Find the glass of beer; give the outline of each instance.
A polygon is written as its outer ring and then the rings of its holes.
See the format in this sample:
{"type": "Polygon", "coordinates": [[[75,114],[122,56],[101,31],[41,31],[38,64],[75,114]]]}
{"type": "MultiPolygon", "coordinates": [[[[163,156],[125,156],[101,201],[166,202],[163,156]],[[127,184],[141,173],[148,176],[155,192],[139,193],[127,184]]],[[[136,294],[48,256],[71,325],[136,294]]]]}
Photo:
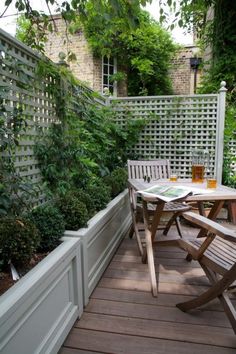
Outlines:
{"type": "Polygon", "coordinates": [[[176,172],[172,172],[170,175],[169,181],[170,180],[172,182],[177,182],[178,178],[178,174],[176,172]]]}
{"type": "Polygon", "coordinates": [[[195,183],[202,183],[204,182],[204,178],[205,166],[202,164],[195,164],[193,165],[192,166],[192,182],[195,183]]]}
{"type": "Polygon", "coordinates": [[[215,189],[217,186],[217,182],[216,178],[212,177],[208,177],[210,178],[207,178],[207,188],[210,188],[215,189]]]}
{"type": "Polygon", "coordinates": [[[209,155],[206,151],[202,150],[196,150],[192,152],[192,182],[195,183],[202,183],[204,182],[205,168],[208,165],[209,161],[209,155]]]}

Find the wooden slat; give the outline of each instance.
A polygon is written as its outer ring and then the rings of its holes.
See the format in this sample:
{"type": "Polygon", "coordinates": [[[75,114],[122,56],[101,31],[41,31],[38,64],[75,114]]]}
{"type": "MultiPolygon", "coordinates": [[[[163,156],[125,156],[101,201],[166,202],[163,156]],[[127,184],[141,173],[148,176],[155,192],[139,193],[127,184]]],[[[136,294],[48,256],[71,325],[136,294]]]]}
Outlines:
{"type": "Polygon", "coordinates": [[[113,316],[112,314],[106,315],[99,315],[91,313],[85,313],[81,321],[78,321],[75,326],[76,328],[80,328],[93,330],[104,331],[123,334],[125,327],[127,335],[138,335],[144,337],[158,338],[170,340],[176,340],[184,342],[187,338],[189,343],[194,343],[209,344],[218,346],[236,348],[236,338],[232,329],[215,327],[209,327],[202,325],[195,326],[195,332],[193,329],[188,323],[179,323],[155,320],[149,320],[137,318],[130,318],[118,316],[113,316]],[[196,331],[199,333],[196,338],[196,331]]]}
{"type": "MultiPolygon", "coordinates": [[[[190,274],[185,274],[185,277],[184,277],[176,271],[174,274],[171,272],[163,272],[165,273],[159,272],[156,268],[159,283],[165,282],[170,283],[187,284],[191,284],[204,285],[208,286],[209,282],[203,274],[197,276],[193,273],[190,272],[190,274]]],[[[133,270],[125,271],[127,270],[111,269],[107,269],[107,270],[104,274],[105,279],[106,278],[125,279],[130,279],[140,281],[148,281],[149,279],[149,272],[137,272],[133,270]]]]}
{"type": "Polygon", "coordinates": [[[86,312],[93,312],[99,314],[108,314],[118,316],[124,316],[130,318],[135,318],[151,320],[161,320],[166,321],[169,323],[171,322],[206,325],[205,326],[214,324],[214,327],[226,327],[231,328],[228,320],[223,312],[212,312],[204,311],[196,310],[194,315],[180,311],[177,307],[169,307],[153,305],[149,305],[141,304],[137,307],[137,305],[135,304],[116,301],[109,301],[109,307],[107,301],[108,300],[91,299],[89,303],[86,308],[86,312]]]}
{"type": "MultiPolygon", "coordinates": [[[[106,278],[102,278],[99,284],[100,287],[104,287],[118,289],[135,290],[142,291],[146,291],[150,292],[151,287],[149,281],[140,281],[129,279],[118,279],[106,278]]],[[[196,295],[208,289],[208,287],[204,286],[192,285],[172,283],[158,283],[158,292],[165,293],[173,294],[196,295]]]]}
{"type": "Polygon", "coordinates": [[[69,335],[65,343],[65,346],[87,350],[94,350],[96,345],[96,350],[106,353],[121,354],[119,353],[140,354],[167,354],[167,348],[169,353],[182,354],[206,354],[235,354],[235,349],[200,344],[190,343],[179,341],[166,340],[147,337],[142,337],[131,335],[118,334],[109,332],[97,331],[74,328],[69,335]]]}
{"type": "Polygon", "coordinates": [[[59,354],[102,354],[105,352],[90,351],[86,350],[82,350],[78,349],[70,348],[63,347],[58,353],[59,354]]]}
{"type": "MultiPolygon", "coordinates": [[[[132,291],[121,289],[114,289],[97,287],[90,298],[105,300],[110,300],[124,302],[128,302],[138,304],[145,304],[162,306],[175,307],[177,303],[184,302],[190,300],[194,298],[194,296],[183,295],[173,294],[168,294],[158,293],[158,299],[154,298],[151,293],[139,291],[132,291]]],[[[222,311],[224,310],[217,299],[216,299],[207,305],[207,310],[222,311]]]]}

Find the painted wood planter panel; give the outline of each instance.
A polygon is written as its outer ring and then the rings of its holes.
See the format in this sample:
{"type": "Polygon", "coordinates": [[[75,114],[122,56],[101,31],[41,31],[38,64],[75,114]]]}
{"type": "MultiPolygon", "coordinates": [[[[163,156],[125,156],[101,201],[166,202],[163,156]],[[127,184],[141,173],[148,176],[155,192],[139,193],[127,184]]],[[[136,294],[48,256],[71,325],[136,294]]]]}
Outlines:
{"type": "Polygon", "coordinates": [[[131,224],[131,218],[128,192],[125,190],[109,203],[107,207],[95,215],[88,223],[88,227],[74,231],[66,231],[65,236],[76,237],[80,238],[82,242],[82,258],[83,266],[82,270],[83,274],[84,306],[88,303],[88,299],[109,263],[123,237],[128,230],[131,224]]]}
{"type": "Polygon", "coordinates": [[[57,353],[74,323],[77,318],[81,316],[83,310],[80,241],[73,238],[63,238],[63,242],[41,262],[1,297],[0,302],[0,354],[6,354],[15,353],[19,354],[48,353],[57,353]]]}

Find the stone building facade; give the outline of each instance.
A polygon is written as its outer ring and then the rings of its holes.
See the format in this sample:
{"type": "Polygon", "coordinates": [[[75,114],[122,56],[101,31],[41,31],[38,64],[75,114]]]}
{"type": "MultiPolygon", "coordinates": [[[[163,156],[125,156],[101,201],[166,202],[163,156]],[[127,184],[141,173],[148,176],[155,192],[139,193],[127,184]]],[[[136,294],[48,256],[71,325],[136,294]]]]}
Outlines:
{"type": "MultiPolygon", "coordinates": [[[[106,80],[107,66],[103,59],[94,56],[90,49],[86,39],[82,30],[78,30],[75,34],[71,35],[67,31],[65,23],[59,16],[54,16],[54,22],[58,32],[50,33],[48,35],[48,40],[45,47],[45,53],[51,60],[57,63],[59,62],[59,53],[63,51],[66,55],[70,52],[74,53],[76,57],[75,61],[68,62],[69,67],[77,78],[85,83],[90,88],[100,93],[104,93],[104,88],[107,84],[106,80]]],[[[198,85],[200,77],[200,73],[199,69],[195,70],[190,64],[191,58],[195,57],[196,47],[192,46],[188,46],[180,50],[177,54],[172,63],[172,68],[170,71],[170,75],[172,82],[174,94],[194,94],[194,86],[198,85]]],[[[113,95],[121,97],[123,96],[127,96],[127,85],[125,81],[113,85],[114,90],[113,95]]],[[[115,63],[114,72],[119,70],[119,63],[115,63]]]]}

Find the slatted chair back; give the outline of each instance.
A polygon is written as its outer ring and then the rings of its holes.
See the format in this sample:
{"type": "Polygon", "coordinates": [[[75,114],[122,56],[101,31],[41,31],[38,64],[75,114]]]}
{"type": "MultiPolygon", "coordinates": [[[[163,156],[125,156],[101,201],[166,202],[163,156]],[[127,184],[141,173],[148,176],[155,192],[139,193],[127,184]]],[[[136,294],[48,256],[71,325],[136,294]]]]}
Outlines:
{"type": "MultiPolygon", "coordinates": [[[[156,160],[127,160],[128,174],[128,179],[139,179],[150,178],[151,180],[166,179],[170,178],[170,165],[169,160],[164,159],[160,159],[156,160]]],[[[135,233],[139,249],[142,257],[144,253],[138,225],[139,224],[141,231],[143,228],[142,224],[143,222],[143,211],[142,204],[137,203],[137,196],[132,188],[129,187],[130,202],[131,208],[131,213],[133,221],[133,226],[130,233],[131,238],[135,233]]],[[[180,227],[179,217],[181,214],[183,212],[190,209],[186,204],[175,202],[177,203],[172,202],[170,203],[166,203],[163,212],[168,212],[168,214],[172,213],[173,215],[169,220],[167,224],[161,229],[164,229],[163,234],[166,236],[169,230],[174,223],[181,238],[182,237],[181,226],[180,227]]],[[[151,208],[150,213],[153,214],[153,208],[151,208]]],[[[150,210],[151,205],[149,205],[150,210]]]]}
{"type": "Polygon", "coordinates": [[[203,216],[191,212],[187,212],[182,214],[188,221],[207,231],[207,238],[197,238],[193,240],[180,239],[178,242],[180,247],[186,250],[192,258],[198,261],[204,271],[210,282],[210,288],[196,298],[185,303],[177,304],[177,307],[184,311],[187,311],[205,304],[217,297],[219,298],[236,334],[236,311],[228,293],[236,290],[235,286],[236,276],[236,232],[217,223],[203,216]]]}
{"type": "Polygon", "coordinates": [[[159,159],[161,160],[129,160],[127,161],[128,173],[128,178],[131,179],[142,179],[146,177],[147,178],[148,177],[154,180],[156,179],[160,179],[164,178],[165,179],[170,177],[170,165],[169,160],[163,159],[159,159]]]}

